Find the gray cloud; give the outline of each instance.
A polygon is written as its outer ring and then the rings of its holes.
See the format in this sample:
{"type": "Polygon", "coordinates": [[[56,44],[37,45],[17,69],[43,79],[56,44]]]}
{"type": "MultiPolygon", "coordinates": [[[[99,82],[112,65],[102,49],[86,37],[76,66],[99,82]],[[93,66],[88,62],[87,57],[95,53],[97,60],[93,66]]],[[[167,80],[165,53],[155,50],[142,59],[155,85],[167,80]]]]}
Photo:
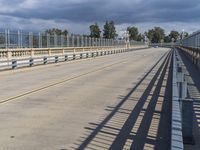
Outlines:
{"type": "MultiPolygon", "coordinates": [[[[101,24],[107,20],[114,20],[118,24],[128,24],[155,23],[155,25],[161,23],[179,22],[182,23],[191,23],[200,22],[200,18],[199,14],[200,8],[199,0],[147,0],[107,0],[61,0],[57,1],[47,0],[9,0],[0,0],[0,5],[2,9],[0,11],[0,21],[2,21],[1,18],[9,17],[19,24],[21,23],[16,21],[29,20],[28,22],[33,22],[33,20],[42,20],[42,22],[54,22],[53,25],[56,25],[56,22],[63,24],[71,23],[75,24],[88,24],[94,22],[98,22],[101,24]]],[[[26,28],[25,26],[21,21],[22,27],[26,28]]],[[[12,20],[7,22],[12,23],[12,20]]]]}

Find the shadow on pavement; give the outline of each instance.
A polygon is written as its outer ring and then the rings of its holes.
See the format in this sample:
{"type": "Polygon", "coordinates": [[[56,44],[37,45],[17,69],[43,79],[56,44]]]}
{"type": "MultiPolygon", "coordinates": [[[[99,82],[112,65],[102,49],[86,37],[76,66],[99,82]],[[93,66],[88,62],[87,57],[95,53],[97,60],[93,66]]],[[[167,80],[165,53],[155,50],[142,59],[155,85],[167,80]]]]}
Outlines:
{"type": "Polygon", "coordinates": [[[130,149],[142,150],[143,149],[159,149],[166,150],[170,149],[171,125],[171,100],[172,96],[171,92],[171,71],[170,67],[172,67],[171,60],[171,52],[170,52],[164,56],[156,63],[132,89],[129,89],[129,93],[124,96],[119,96],[120,101],[115,107],[109,106],[105,109],[109,112],[107,116],[103,118],[100,122],[96,123],[90,123],[86,128],[86,134],[78,141],[74,145],[71,149],[81,149],[79,150],[88,149],[94,150],[101,149],[109,149],[113,150],[130,149]]]}

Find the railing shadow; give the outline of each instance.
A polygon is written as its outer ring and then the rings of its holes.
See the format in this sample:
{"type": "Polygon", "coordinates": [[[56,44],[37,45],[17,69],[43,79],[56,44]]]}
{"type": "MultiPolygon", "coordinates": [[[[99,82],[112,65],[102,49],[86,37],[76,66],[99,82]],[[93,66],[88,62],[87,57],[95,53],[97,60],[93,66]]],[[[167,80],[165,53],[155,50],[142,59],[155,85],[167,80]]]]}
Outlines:
{"type": "Polygon", "coordinates": [[[105,109],[109,112],[107,116],[102,118],[99,122],[95,123],[89,123],[89,126],[85,128],[87,133],[79,139],[71,148],[80,150],[87,149],[95,150],[98,149],[109,149],[113,150],[130,149],[134,149],[138,150],[143,149],[166,149],[166,150],[170,148],[171,120],[171,69],[168,67],[171,66],[171,53],[168,53],[161,65],[155,70],[155,68],[158,64],[163,58],[160,59],[144,76],[125,96],[119,96],[120,101],[115,107],[109,106],[105,109]],[[150,84],[144,85],[143,82],[146,82],[146,78],[150,84]],[[151,76],[152,80],[149,80],[149,76],[151,76]],[[142,93],[140,88],[144,88],[143,89],[142,93]]]}

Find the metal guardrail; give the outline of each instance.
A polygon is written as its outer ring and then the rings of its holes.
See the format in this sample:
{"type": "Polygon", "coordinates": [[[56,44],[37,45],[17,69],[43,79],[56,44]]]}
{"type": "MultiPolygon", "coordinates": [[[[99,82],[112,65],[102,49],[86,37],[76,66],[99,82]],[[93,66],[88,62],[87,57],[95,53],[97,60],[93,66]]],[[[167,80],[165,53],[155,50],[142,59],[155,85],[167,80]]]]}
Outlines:
{"type": "Polygon", "coordinates": [[[106,50],[112,49],[115,48],[124,48],[124,45],[123,47],[121,46],[116,47],[114,46],[107,46],[103,47],[67,47],[49,48],[24,48],[12,49],[8,49],[0,50],[0,60],[8,60],[20,58],[29,57],[49,56],[52,55],[64,55],[62,54],[73,52],[73,53],[78,52],[91,51],[106,50]]]}
{"type": "Polygon", "coordinates": [[[173,43],[150,43],[149,46],[154,47],[173,47],[177,45],[178,44],[171,42],[173,43]]]}
{"type": "Polygon", "coordinates": [[[179,101],[178,85],[177,82],[177,55],[176,51],[174,51],[173,56],[173,76],[172,83],[172,112],[171,131],[171,150],[183,150],[183,146],[182,129],[182,123],[180,106],[179,101]]]}
{"type": "Polygon", "coordinates": [[[173,67],[172,94],[172,122],[171,143],[171,150],[182,150],[184,149],[183,144],[193,144],[193,101],[192,99],[188,99],[187,90],[187,83],[186,70],[181,58],[177,50],[175,48],[173,56],[173,67]]]}
{"type": "MultiPolygon", "coordinates": [[[[38,65],[43,65],[41,64],[47,65],[45,64],[55,63],[80,59],[90,58],[100,56],[114,54],[131,51],[135,50],[135,49],[117,48],[108,48],[110,49],[93,50],[89,51],[71,52],[60,54],[51,55],[47,55],[36,57],[31,57],[12,59],[4,60],[0,61],[0,70],[15,69],[23,67],[32,67],[38,65]]],[[[142,47],[140,48],[144,48],[146,47],[142,47]]]]}

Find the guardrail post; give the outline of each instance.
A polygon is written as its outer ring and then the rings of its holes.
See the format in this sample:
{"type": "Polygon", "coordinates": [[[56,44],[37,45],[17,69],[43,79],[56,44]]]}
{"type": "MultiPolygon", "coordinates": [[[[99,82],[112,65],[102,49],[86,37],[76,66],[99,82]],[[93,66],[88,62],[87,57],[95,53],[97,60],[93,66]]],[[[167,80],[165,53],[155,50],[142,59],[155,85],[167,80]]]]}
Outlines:
{"type": "Polygon", "coordinates": [[[68,55],[65,55],[65,61],[69,60],[68,59],[68,55]]]}
{"type": "Polygon", "coordinates": [[[76,58],[76,54],[73,54],[73,60],[77,59],[76,58]]]}
{"type": "Polygon", "coordinates": [[[181,99],[182,103],[182,124],[183,140],[184,144],[194,144],[193,133],[193,100],[191,99],[181,99]]]}
{"type": "Polygon", "coordinates": [[[46,64],[47,64],[48,60],[47,61],[47,57],[44,57],[43,59],[43,63],[46,64]]]}
{"type": "Polygon", "coordinates": [[[29,60],[29,65],[31,68],[34,64],[34,60],[35,59],[31,58],[29,60]]]}
{"type": "Polygon", "coordinates": [[[17,60],[12,60],[12,69],[16,69],[17,67],[17,60]]]}
{"type": "Polygon", "coordinates": [[[181,68],[178,64],[177,71],[177,79],[178,87],[179,91],[178,89],[179,93],[179,97],[182,98],[182,91],[183,93],[182,89],[182,85],[184,81],[184,75],[182,71],[182,66],[181,68]]]}
{"type": "Polygon", "coordinates": [[[81,52],[80,57],[81,60],[83,58],[83,54],[81,52]]]}
{"type": "Polygon", "coordinates": [[[55,57],[55,63],[58,63],[58,58],[60,57],[56,56],[55,57]]]}

